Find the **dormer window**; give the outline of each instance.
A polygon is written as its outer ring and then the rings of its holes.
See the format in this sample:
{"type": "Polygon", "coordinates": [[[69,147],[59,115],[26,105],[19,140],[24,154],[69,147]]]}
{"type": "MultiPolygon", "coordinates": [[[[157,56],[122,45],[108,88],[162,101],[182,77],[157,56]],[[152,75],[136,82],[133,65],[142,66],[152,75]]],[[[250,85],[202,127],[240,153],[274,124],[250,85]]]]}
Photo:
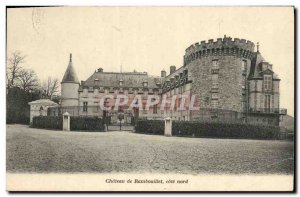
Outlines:
{"type": "Polygon", "coordinates": [[[148,87],[148,82],[146,81],[143,82],[143,87],[148,87]]]}
{"type": "Polygon", "coordinates": [[[262,71],[264,71],[268,69],[270,69],[270,64],[267,62],[263,62],[261,63],[262,67],[262,71]]]}
{"type": "Polygon", "coordinates": [[[99,86],[99,79],[94,79],[94,84],[95,86],[99,86]]]}
{"type": "Polygon", "coordinates": [[[268,69],[272,70],[272,65],[270,63],[268,66],[268,69]]]}
{"type": "Polygon", "coordinates": [[[184,70],[184,75],[187,76],[188,74],[188,70],[184,70]]]}
{"type": "Polygon", "coordinates": [[[119,85],[122,86],[124,85],[124,81],[122,80],[123,79],[119,80],[119,85]]]}

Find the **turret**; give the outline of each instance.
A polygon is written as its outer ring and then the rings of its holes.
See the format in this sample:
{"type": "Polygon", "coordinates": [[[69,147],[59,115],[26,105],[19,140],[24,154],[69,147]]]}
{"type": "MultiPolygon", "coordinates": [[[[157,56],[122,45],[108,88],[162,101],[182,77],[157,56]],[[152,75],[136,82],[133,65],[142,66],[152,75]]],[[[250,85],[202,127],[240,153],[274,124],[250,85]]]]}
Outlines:
{"type": "Polygon", "coordinates": [[[69,106],[78,106],[78,97],[79,81],[72,63],[72,54],[70,54],[70,56],[69,63],[64,75],[63,79],[61,83],[61,105],[62,107],[69,106]]]}

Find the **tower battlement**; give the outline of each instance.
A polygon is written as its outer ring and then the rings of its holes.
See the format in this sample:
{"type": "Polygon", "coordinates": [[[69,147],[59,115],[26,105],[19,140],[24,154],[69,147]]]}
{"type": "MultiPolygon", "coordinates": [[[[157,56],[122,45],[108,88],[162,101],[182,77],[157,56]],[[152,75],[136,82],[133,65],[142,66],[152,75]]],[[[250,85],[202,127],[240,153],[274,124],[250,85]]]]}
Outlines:
{"type": "Polygon", "coordinates": [[[234,38],[224,36],[224,38],[217,38],[217,40],[211,39],[207,41],[203,41],[195,43],[188,47],[185,51],[184,60],[184,64],[186,64],[195,59],[205,57],[209,55],[232,55],[241,56],[245,58],[251,58],[254,52],[255,44],[249,40],[237,38],[232,39],[234,38]]]}
{"type": "Polygon", "coordinates": [[[248,50],[252,52],[254,51],[255,44],[254,43],[250,41],[245,39],[235,38],[234,39],[230,37],[225,37],[223,38],[217,38],[217,40],[211,39],[207,40],[209,41],[204,41],[198,42],[188,47],[185,51],[186,51],[186,55],[188,55],[197,51],[209,49],[226,48],[238,47],[244,49],[244,50],[248,50]]]}

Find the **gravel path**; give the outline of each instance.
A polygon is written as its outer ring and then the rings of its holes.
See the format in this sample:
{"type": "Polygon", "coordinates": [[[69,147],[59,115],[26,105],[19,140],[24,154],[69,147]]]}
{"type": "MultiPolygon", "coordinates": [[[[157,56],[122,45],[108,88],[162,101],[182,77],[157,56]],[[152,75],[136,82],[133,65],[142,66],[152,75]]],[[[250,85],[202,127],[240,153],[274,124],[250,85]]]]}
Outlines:
{"type": "Polygon", "coordinates": [[[21,125],[7,125],[7,150],[6,164],[8,172],[37,172],[41,173],[58,172],[65,172],[69,173],[82,172],[95,172],[99,173],[116,172],[136,172],[179,173],[188,174],[211,173],[232,173],[236,174],[241,173],[262,173],[285,174],[293,174],[294,162],[293,157],[294,153],[293,142],[284,141],[249,140],[231,139],[184,138],[182,137],[168,137],[138,134],[124,131],[120,132],[118,131],[102,133],[88,132],[71,132],[55,131],[29,128],[21,125]]]}

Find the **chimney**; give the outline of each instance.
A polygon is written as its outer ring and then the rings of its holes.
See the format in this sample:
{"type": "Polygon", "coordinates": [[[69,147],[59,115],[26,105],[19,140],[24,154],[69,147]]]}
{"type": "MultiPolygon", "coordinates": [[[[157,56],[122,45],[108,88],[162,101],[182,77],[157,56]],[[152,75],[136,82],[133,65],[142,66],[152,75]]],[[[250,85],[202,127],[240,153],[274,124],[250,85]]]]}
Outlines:
{"type": "Polygon", "coordinates": [[[170,65],[170,74],[174,73],[176,70],[176,66],[172,65],[171,67],[170,65]]]}
{"type": "Polygon", "coordinates": [[[161,77],[166,77],[166,72],[167,71],[163,70],[161,72],[161,77]]]}
{"type": "Polygon", "coordinates": [[[98,68],[97,72],[101,72],[102,73],[103,72],[103,68],[98,68]]]}

